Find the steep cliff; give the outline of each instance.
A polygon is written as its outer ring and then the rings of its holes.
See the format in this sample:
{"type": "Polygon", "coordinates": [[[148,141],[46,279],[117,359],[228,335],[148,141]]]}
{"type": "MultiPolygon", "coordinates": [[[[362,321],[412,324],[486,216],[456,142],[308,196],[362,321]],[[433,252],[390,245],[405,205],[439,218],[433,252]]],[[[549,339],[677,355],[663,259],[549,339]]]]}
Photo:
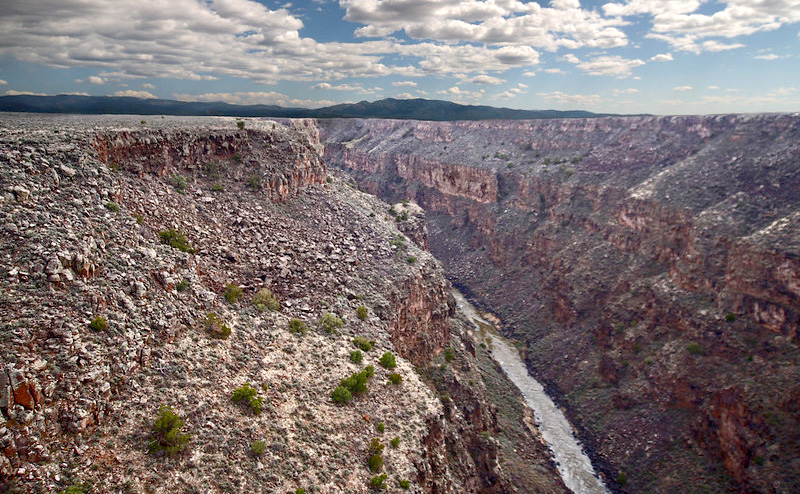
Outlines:
{"type": "MultiPolygon", "coordinates": [[[[295,492],[368,492],[382,473],[391,492],[407,480],[410,493],[515,492],[514,482],[497,459],[508,453],[497,439],[500,429],[475,356],[467,351],[442,266],[427,252],[405,239],[383,203],[326,174],[315,126],[300,120],[290,126],[250,120],[240,129],[233,119],[156,118],[150,123],[129,117],[64,117],[1,115],[0,120],[0,205],[2,214],[0,396],[0,492],[58,492],[69,486],[92,486],[92,492],[295,492]],[[337,405],[330,392],[369,365],[374,370],[363,393],[354,383],[350,402],[337,405]],[[161,406],[168,406],[186,422],[175,429],[155,429],[161,406]],[[383,445],[382,464],[368,468],[374,439],[383,445]],[[387,351],[397,355],[396,368],[384,368],[378,361],[387,351]],[[442,349],[454,347],[453,365],[440,364],[442,349]],[[183,446],[178,431],[189,435],[185,451],[167,454],[183,446]],[[371,348],[356,355],[355,338],[371,348]],[[253,395],[236,404],[236,392],[253,395]]],[[[536,451],[537,490],[564,492],[543,447],[536,451]]],[[[527,431],[526,442],[535,442],[535,431],[527,431]]]]}
{"type": "Polygon", "coordinates": [[[442,261],[450,279],[477,302],[502,316],[507,334],[524,343],[528,366],[566,407],[598,464],[618,490],[632,492],[719,491],[795,492],[800,489],[797,399],[800,395],[800,226],[800,115],[731,115],[727,116],[604,118],[584,120],[461,122],[440,123],[376,120],[320,121],[328,165],[346,170],[363,189],[390,201],[409,199],[426,209],[431,252],[442,261]]]}

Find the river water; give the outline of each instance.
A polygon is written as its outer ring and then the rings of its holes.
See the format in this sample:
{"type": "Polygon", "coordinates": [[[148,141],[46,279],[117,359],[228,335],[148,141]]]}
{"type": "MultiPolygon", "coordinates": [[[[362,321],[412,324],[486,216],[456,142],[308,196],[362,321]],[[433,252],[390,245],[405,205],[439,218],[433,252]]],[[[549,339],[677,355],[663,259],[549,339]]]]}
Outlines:
{"type": "Polygon", "coordinates": [[[495,331],[491,323],[482,318],[478,312],[464,297],[460,292],[453,290],[460,311],[472,322],[476,330],[476,337],[491,348],[493,357],[503,369],[509,378],[521,392],[527,404],[533,411],[541,435],[552,451],[559,472],[566,486],[576,494],[608,494],[609,490],[598,477],[590,461],[573,432],[573,428],[564,414],[546,394],[542,385],[528,374],[526,367],[515,347],[495,331]]]}

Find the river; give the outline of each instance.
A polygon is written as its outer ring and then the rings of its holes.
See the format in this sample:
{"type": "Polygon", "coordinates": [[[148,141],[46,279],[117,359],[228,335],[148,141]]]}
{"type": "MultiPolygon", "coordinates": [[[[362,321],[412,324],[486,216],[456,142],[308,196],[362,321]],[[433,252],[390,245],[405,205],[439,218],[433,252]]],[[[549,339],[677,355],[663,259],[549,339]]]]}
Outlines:
{"type": "Polygon", "coordinates": [[[460,292],[453,290],[460,311],[474,324],[476,337],[490,348],[493,357],[503,369],[509,378],[521,392],[527,404],[533,411],[542,437],[551,449],[559,472],[566,486],[575,494],[606,494],[610,492],[598,477],[590,461],[573,432],[573,428],[564,414],[546,394],[542,385],[530,375],[516,348],[512,345],[495,330],[493,325],[482,317],[460,292]]]}

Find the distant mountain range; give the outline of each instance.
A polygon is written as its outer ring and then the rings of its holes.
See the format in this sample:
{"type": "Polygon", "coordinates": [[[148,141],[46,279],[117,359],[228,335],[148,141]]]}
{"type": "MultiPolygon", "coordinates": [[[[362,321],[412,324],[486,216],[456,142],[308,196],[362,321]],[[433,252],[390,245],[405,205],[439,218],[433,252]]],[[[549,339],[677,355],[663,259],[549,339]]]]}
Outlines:
{"type": "Polygon", "coordinates": [[[0,111],[46,113],[159,115],[200,116],[275,117],[292,118],[374,118],[432,120],[548,119],[555,118],[590,118],[610,115],[577,110],[566,111],[548,110],[520,110],[485,106],[463,105],[446,101],[419,99],[385,99],[373,102],[364,101],[353,104],[341,104],[317,109],[287,108],[271,105],[234,105],[222,102],[188,102],[158,99],[144,99],[129,97],[64,95],[47,96],[26,95],[0,96],[0,111]]]}

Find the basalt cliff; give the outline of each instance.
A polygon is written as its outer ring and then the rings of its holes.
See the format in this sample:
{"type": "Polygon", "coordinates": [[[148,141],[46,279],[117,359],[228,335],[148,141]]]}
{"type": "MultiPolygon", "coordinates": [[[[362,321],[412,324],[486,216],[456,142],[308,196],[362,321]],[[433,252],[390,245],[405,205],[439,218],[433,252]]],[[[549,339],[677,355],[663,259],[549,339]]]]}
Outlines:
{"type": "MultiPolygon", "coordinates": [[[[328,165],[346,171],[362,189],[393,203],[409,200],[425,209],[429,247],[455,285],[502,320],[506,334],[521,342],[528,367],[564,406],[610,486],[620,492],[754,492],[787,493],[800,491],[800,201],[800,114],[689,117],[643,117],[540,121],[442,122],[407,122],[384,120],[341,120],[319,121],[328,165]]],[[[394,209],[398,224],[406,220],[394,209]]]]}
{"type": "Polygon", "coordinates": [[[427,234],[422,210],[410,208],[414,220],[399,225],[381,201],[356,189],[348,177],[326,170],[317,127],[311,121],[277,122],[221,118],[29,116],[0,113],[0,492],[138,493],[193,492],[365,493],[372,491],[430,493],[566,492],[519,395],[487,356],[473,345],[464,321],[458,315],[442,266],[425,248],[427,234]]]}

